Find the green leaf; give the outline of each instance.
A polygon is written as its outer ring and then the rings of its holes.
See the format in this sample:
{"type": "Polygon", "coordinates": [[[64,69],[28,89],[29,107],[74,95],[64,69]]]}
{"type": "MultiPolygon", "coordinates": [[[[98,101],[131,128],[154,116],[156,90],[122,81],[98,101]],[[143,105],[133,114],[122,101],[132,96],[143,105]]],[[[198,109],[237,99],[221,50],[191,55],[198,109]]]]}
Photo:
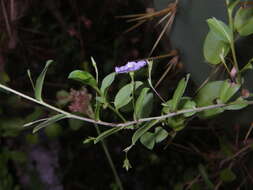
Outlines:
{"type": "Polygon", "coordinates": [[[103,79],[102,84],[100,89],[103,94],[105,94],[106,89],[112,84],[115,78],[115,74],[116,76],[115,72],[113,73],[112,73],[108,75],[103,79]]]}
{"type": "Polygon", "coordinates": [[[227,80],[225,80],[222,85],[220,91],[219,99],[220,99],[222,103],[226,103],[240,88],[241,86],[240,84],[236,84],[232,83],[227,80]]]}
{"type": "Polygon", "coordinates": [[[142,118],[149,117],[152,111],[153,105],[153,97],[154,97],[153,93],[150,92],[149,94],[148,92],[143,101],[143,108],[140,114],[140,118],[142,118]]]}
{"type": "Polygon", "coordinates": [[[147,88],[143,88],[139,96],[136,101],[135,108],[135,115],[137,119],[141,118],[143,114],[145,103],[149,103],[144,100],[147,98],[148,91],[151,89],[147,88]]]}
{"type": "Polygon", "coordinates": [[[145,147],[151,150],[152,150],[155,144],[155,136],[154,134],[150,132],[146,132],[145,134],[141,136],[140,141],[145,147]]]}
{"type": "Polygon", "coordinates": [[[97,65],[93,57],[91,57],[92,65],[94,67],[96,75],[96,81],[98,84],[98,70],[97,65]]]}
{"type": "MultiPolygon", "coordinates": [[[[181,106],[180,104],[180,109],[192,109],[196,108],[196,104],[193,100],[188,97],[183,97],[181,102],[179,103],[183,105],[181,106]]],[[[186,113],[182,114],[186,117],[189,117],[195,114],[196,112],[197,111],[194,111],[186,113]]]]}
{"type": "MultiPolygon", "coordinates": [[[[119,109],[124,106],[128,104],[132,99],[132,97],[131,97],[133,86],[132,88],[132,83],[130,83],[126,85],[120,89],[116,95],[114,100],[114,104],[117,110],[118,109],[119,109]]],[[[135,90],[139,88],[143,83],[141,81],[137,81],[134,83],[135,89],[135,90]]]]}
{"type": "Polygon", "coordinates": [[[164,129],[161,127],[156,127],[155,130],[155,134],[154,132],[155,136],[155,140],[157,144],[158,143],[162,141],[166,138],[167,138],[168,134],[168,132],[164,129]]]}
{"type": "Polygon", "coordinates": [[[71,79],[78,81],[86,85],[88,85],[94,88],[95,89],[97,89],[97,83],[95,79],[89,72],[80,70],[74,70],[76,71],[72,71],[69,75],[68,78],[71,79]]]}
{"type": "Polygon", "coordinates": [[[235,180],[236,178],[236,176],[233,171],[229,168],[227,168],[223,169],[220,173],[220,179],[225,182],[231,182],[235,180]]]}
{"type": "Polygon", "coordinates": [[[229,0],[230,2],[228,4],[228,10],[232,13],[234,8],[238,5],[239,2],[240,4],[240,0],[229,0]]]}
{"type": "Polygon", "coordinates": [[[51,117],[45,121],[41,123],[33,129],[33,133],[35,133],[41,129],[48,126],[49,125],[50,125],[60,120],[67,118],[68,117],[64,114],[59,114],[55,115],[51,117]]]}
{"type": "Polygon", "coordinates": [[[86,138],[83,142],[83,144],[88,144],[95,141],[96,138],[94,137],[90,137],[86,138]]]}
{"type": "Polygon", "coordinates": [[[181,79],[173,95],[172,100],[172,105],[171,109],[173,109],[170,111],[176,111],[178,107],[178,105],[184,93],[187,86],[187,85],[189,78],[190,75],[188,74],[186,77],[186,78],[181,79]]]}
{"type": "Polygon", "coordinates": [[[107,130],[102,133],[95,139],[94,144],[95,144],[101,141],[105,138],[113,134],[118,132],[123,129],[125,128],[123,127],[114,127],[114,128],[107,130]]]}
{"type": "Polygon", "coordinates": [[[186,125],[186,118],[184,116],[180,115],[172,117],[171,117],[166,120],[168,125],[172,128],[173,128],[174,131],[179,131],[183,129],[184,129],[184,128],[186,125]]]}
{"type": "Polygon", "coordinates": [[[239,97],[236,101],[232,102],[231,105],[224,107],[225,110],[239,110],[244,108],[248,106],[248,104],[246,100],[245,100],[241,97],[239,97]]]}
{"type": "Polygon", "coordinates": [[[228,43],[226,43],[218,38],[216,36],[213,31],[209,31],[209,32],[206,37],[204,43],[203,49],[204,55],[205,60],[210,63],[213,64],[217,64],[221,63],[221,56],[225,56],[224,57],[229,53],[230,47],[228,43]]]}
{"type": "Polygon", "coordinates": [[[252,64],[253,62],[253,58],[249,60],[249,62],[239,71],[242,73],[248,70],[252,70],[253,68],[252,64]]]}
{"type": "Polygon", "coordinates": [[[153,121],[152,121],[148,123],[147,123],[143,126],[142,126],[136,131],[132,137],[132,145],[136,145],[135,144],[143,134],[144,134],[157,123],[159,122],[155,120],[153,121]]]}
{"type": "Polygon", "coordinates": [[[221,40],[228,43],[232,43],[233,39],[233,33],[231,29],[223,22],[219,20],[218,20],[215,18],[210,18],[212,19],[207,19],[207,22],[210,29],[214,34],[215,35],[221,40]]]}
{"type": "MultiPolygon", "coordinates": [[[[220,91],[224,81],[215,81],[211,82],[208,82],[205,86],[201,88],[195,97],[194,99],[195,103],[196,101],[197,107],[201,107],[215,104],[215,101],[219,98],[220,94],[220,91]]],[[[224,111],[225,110],[221,108],[218,108],[214,109],[206,110],[197,114],[201,118],[208,118],[216,115],[224,111]]]]}
{"type": "Polygon", "coordinates": [[[237,12],[235,16],[234,23],[235,28],[241,36],[247,36],[251,34],[253,34],[253,7],[247,8],[243,8],[241,7],[237,12]]]}
{"type": "Polygon", "coordinates": [[[52,60],[48,60],[43,70],[39,76],[36,81],[35,88],[35,98],[40,101],[44,101],[42,99],[42,92],[45,76],[49,66],[54,62],[52,60]]]}

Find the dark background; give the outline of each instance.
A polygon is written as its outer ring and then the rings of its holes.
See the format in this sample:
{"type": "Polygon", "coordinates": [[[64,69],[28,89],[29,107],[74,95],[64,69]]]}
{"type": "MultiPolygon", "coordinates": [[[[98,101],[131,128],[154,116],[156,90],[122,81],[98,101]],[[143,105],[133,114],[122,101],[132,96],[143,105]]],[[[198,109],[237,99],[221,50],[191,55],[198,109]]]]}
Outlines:
{"type": "MultiPolygon", "coordinates": [[[[147,57],[162,28],[154,27],[155,19],[128,33],[122,34],[132,25],[124,19],[115,18],[120,15],[143,13],[153,5],[152,1],[108,0],[97,1],[93,0],[80,1],[56,0],[35,1],[27,0],[0,0],[0,82],[33,97],[33,90],[27,72],[28,68],[31,72],[34,81],[44,67],[47,60],[52,59],[56,62],[51,66],[47,74],[43,92],[46,102],[60,106],[60,93],[69,92],[71,88],[80,89],[81,85],[67,79],[69,73],[76,69],[84,69],[94,74],[90,59],[92,55],[96,61],[99,71],[99,77],[102,78],[113,71],[115,66],[122,66],[129,60],[139,59],[147,57]]],[[[33,120],[50,116],[53,112],[6,92],[1,92],[0,100],[0,190],[62,190],[83,190],[118,189],[106,157],[100,144],[82,144],[83,140],[90,136],[97,136],[94,126],[87,123],[64,120],[45,129],[34,135],[31,128],[23,130],[22,125],[33,120]]],[[[177,134],[173,141],[166,140],[155,147],[153,151],[147,149],[139,143],[130,151],[128,157],[133,167],[128,171],[122,168],[125,155],[123,151],[131,142],[132,131],[124,131],[107,139],[108,148],[125,189],[133,190],[194,189],[213,189],[208,184],[209,180],[214,184],[213,188],[228,189],[252,189],[253,173],[250,153],[252,140],[250,135],[246,143],[244,140],[250,125],[245,126],[235,123],[228,125],[223,124],[223,114],[217,119],[201,121],[197,119],[192,120],[184,130],[177,134]],[[230,173],[226,174],[230,180],[226,182],[222,181],[221,172],[228,168],[232,169],[234,176],[230,173]],[[224,160],[241,151],[236,157],[222,164],[224,160]]],[[[166,98],[171,97],[178,82],[187,71],[183,64],[179,64],[161,84],[157,90],[166,98]]],[[[170,59],[157,60],[153,73],[154,83],[162,75],[170,59]]],[[[167,35],[158,46],[153,55],[165,54],[174,48],[167,35]]],[[[113,85],[109,92],[112,97],[121,86],[129,81],[129,77],[122,76],[113,85]]],[[[114,121],[115,117],[110,113],[104,112],[103,117],[106,121],[114,121]]],[[[196,81],[191,81],[187,94],[192,94],[196,86],[196,81]]],[[[157,116],[160,112],[160,106],[155,106],[152,114],[157,116]]],[[[146,75],[141,72],[136,76],[141,80],[146,80],[146,75]]],[[[94,97],[94,92],[88,86],[86,91],[94,97]]],[[[192,14],[199,13],[193,10],[192,14]]],[[[68,110],[66,106],[61,108],[68,110]]]]}

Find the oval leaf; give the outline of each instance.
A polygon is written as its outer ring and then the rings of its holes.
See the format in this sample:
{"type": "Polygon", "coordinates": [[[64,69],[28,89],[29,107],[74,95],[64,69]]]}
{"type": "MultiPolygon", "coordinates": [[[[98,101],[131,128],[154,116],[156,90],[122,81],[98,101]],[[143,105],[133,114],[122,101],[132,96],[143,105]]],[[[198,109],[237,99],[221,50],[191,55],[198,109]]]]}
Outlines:
{"type": "Polygon", "coordinates": [[[142,117],[143,114],[142,114],[144,110],[143,111],[145,104],[145,103],[149,103],[144,101],[147,96],[147,94],[149,90],[149,88],[143,88],[136,102],[135,107],[135,115],[137,119],[142,117]]]}
{"type": "MultiPolygon", "coordinates": [[[[131,86],[134,84],[130,83],[126,85],[120,89],[118,93],[117,93],[115,97],[114,104],[116,108],[116,109],[120,109],[122,107],[126,105],[130,102],[132,98],[131,96],[133,87],[131,86]]],[[[143,83],[140,81],[136,81],[134,85],[135,86],[135,90],[139,88],[143,83]]]]}
{"type": "MultiPolygon", "coordinates": [[[[220,92],[222,86],[224,81],[215,81],[207,83],[204,87],[201,88],[194,99],[197,105],[197,107],[201,107],[211,105],[213,105],[215,101],[219,98],[220,92]]],[[[197,114],[202,118],[206,118],[211,117],[220,113],[224,111],[225,110],[221,108],[217,108],[217,109],[206,110],[197,114]]]]}
{"type": "Polygon", "coordinates": [[[164,129],[161,127],[156,127],[155,132],[155,139],[156,143],[158,143],[162,141],[166,138],[167,138],[168,134],[168,132],[164,129]]]}
{"type": "Polygon", "coordinates": [[[239,97],[236,101],[232,102],[231,105],[225,107],[224,109],[227,110],[239,110],[244,108],[248,106],[248,102],[241,97],[239,97]]]}
{"type": "Polygon", "coordinates": [[[219,100],[220,99],[222,103],[226,103],[240,88],[241,85],[237,84],[234,84],[232,83],[227,80],[226,79],[223,83],[222,87],[221,85],[219,100]]]}
{"type": "Polygon", "coordinates": [[[219,39],[225,42],[230,43],[233,41],[233,33],[231,29],[223,22],[219,20],[218,20],[215,18],[210,18],[212,19],[207,19],[207,22],[210,29],[218,38],[219,39]]]}
{"type": "Polygon", "coordinates": [[[97,83],[95,79],[89,72],[80,70],[74,70],[76,71],[72,71],[69,75],[68,78],[71,79],[81,82],[86,85],[88,85],[96,89],[97,87],[97,83]]]}
{"type": "Polygon", "coordinates": [[[103,94],[105,94],[106,89],[111,85],[115,78],[115,73],[112,73],[108,75],[103,79],[102,84],[100,89],[103,94]]]}
{"type": "Polygon", "coordinates": [[[243,8],[241,7],[237,12],[235,16],[234,23],[235,28],[241,36],[246,36],[252,34],[253,34],[253,7],[247,8],[243,8]]]}
{"type": "Polygon", "coordinates": [[[153,133],[147,132],[140,138],[140,142],[147,148],[151,150],[152,150],[155,144],[155,135],[153,133]]]}
{"type": "Polygon", "coordinates": [[[42,90],[44,82],[45,76],[49,66],[53,63],[53,60],[48,60],[43,70],[39,76],[36,81],[35,88],[35,98],[40,101],[44,101],[42,99],[42,90]]]}
{"type": "Polygon", "coordinates": [[[217,38],[213,32],[211,31],[209,31],[204,42],[203,53],[204,51],[204,57],[206,61],[212,64],[217,64],[221,63],[221,56],[225,57],[229,52],[230,48],[229,44],[217,38]]]}
{"type": "Polygon", "coordinates": [[[142,135],[146,133],[149,129],[155,125],[158,121],[154,120],[155,121],[152,121],[148,123],[147,123],[143,126],[142,126],[136,131],[132,137],[132,145],[134,145],[139,139],[142,135]]]}
{"type": "MultiPolygon", "coordinates": [[[[179,103],[181,104],[182,101],[182,109],[192,109],[196,108],[196,103],[192,100],[189,98],[184,98],[186,99],[181,99],[183,100],[179,103]]],[[[194,111],[186,113],[182,114],[186,117],[189,117],[195,114],[196,112],[197,111],[194,111]]]]}

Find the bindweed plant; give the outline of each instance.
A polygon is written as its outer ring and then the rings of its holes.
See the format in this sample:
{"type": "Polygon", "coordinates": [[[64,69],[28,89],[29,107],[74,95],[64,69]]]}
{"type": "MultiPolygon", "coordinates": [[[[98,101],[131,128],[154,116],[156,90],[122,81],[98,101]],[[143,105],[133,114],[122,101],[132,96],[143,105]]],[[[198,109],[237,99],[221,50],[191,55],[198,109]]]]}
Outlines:
{"type": "MultiPolygon", "coordinates": [[[[133,130],[131,142],[124,150],[126,156],[124,162],[123,167],[128,170],[131,166],[127,156],[130,150],[135,146],[138,141],[147,148],[152,150],[155,145],[166,139],[172,140],[176,136],[178,132],[184,129],[189,121],[196,117],[203,119],[210,118],[218,115],[227,110],[240,110],[253,103],[250,99],[253,95],[250,93],[245,93],[244,82],[245,80],[244,75],[246,71],[252,69],[253,58],[248,63],[243,63],[242,68],[238,63],[235,47],[235,42],[238,36],[245,36],[253,34],[253,8],[236,8],[240,1],[232,1],[226,0],[229,20],[227,24],[215,18],[211,18],[206,21],[210,29],[206,37],[203,48],[205,58],[207,62],[213,65],[223,66],[227,72],[223,80],[207,80],[197,91],[193,97],[186,96],[185,92],[190,79],[190,73],[181,79],[175,89],[171,99],[165,100],[154,88],[152,82],[152,71],[154,60],[149,58],[137,61],[130,61],[125,66],[115,67],[115,71],[109,74],[101,80],[95,59],[90,58],[96,74],[95,76],[88,72],[83,70],[76,70],[70,73],[68,78],[80,82],[82,86],[87,86],[91,87],[96,95],[90,106],[86,105],[85,113],[77,107],[73,105],[71,110],[80,114],[72,113],[48,104],[43,100],[42,91],[47,70],[53,61],[48,61],[44,69],[37,79],[34,85],[34,98],[21,93],[0,83],[0,88],[13,93],[54,111],[57,113],[52,117],[41,119],[25,124],[24,127],[29,127],[33,126],[33,134],[56,122],[65,119],[75,119],[94,124],[98,132],[98,136],[85,139],[83,143],[97,143],[102,142],[105,152],[113,170],[116,179],[120,188],[123,189],[120,181],[109,154],[104,139],[123,130],[133,130]],[[123,86],[114,95],[108,92],[115,80],[121,80],[121,77],[129,77],[129,83],[123,86]],[[137,79],[134,72],[143,68],[148,66],[147,73],[147,83],[137,79]],[[100,119],[105,110],[109,110],[118,117],[116,121],[104,121],[100,119]],[[151,116],[152,110],[152,105],[155,98],[159,99],[162,108],[159,114],[151,116]],[[127,107],[131,114],[131,118],[123,110],[127,107]],[[106,129],[101,134],[100,129],[102,127],[106,129]],[[231,55],[232,59],[228,59],[231,55]]],[[[79,100],[79,104],[84,103],[79,100]]]]}

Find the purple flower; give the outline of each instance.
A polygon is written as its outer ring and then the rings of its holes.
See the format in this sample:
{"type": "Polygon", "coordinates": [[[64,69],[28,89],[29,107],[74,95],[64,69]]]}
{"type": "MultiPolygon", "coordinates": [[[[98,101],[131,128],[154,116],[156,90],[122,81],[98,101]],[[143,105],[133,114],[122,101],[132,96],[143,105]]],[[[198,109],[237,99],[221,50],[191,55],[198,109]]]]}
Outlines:
{"type": "Polygon", "coordinates": [[[124,66],[119,67],[115,67],[115,72],[118,73],[127,73],[129,72],[138,70],[143,67],[147,64],[147,61],[143,60],[139,61],[135,61],[129,62],[124,66]]]}

